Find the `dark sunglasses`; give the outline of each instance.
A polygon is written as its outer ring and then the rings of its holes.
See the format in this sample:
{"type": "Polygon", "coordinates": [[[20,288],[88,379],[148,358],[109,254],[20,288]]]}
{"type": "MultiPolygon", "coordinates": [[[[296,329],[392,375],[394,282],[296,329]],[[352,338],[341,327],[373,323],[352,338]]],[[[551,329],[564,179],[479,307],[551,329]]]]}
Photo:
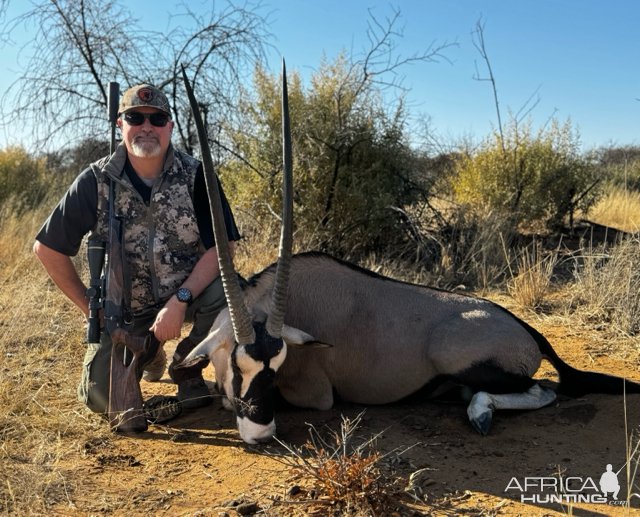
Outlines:
{"type": "Polygon", "coordinates": [[[123,118],[130,126],[139,126],[143,124],[145,120],[149,120],[151,125],[157,127],[162,127],[166,126],[170,119],[170,115],[162,112],[144,113],[133,111],[123,113],[123,118]]]}

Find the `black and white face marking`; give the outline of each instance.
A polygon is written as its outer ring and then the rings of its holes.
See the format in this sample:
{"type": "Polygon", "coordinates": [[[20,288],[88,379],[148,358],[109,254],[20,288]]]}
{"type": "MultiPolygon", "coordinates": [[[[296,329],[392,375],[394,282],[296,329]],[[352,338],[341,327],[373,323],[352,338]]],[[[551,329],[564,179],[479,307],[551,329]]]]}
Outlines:
{"type": "Polygon", "coordinates": [[[275,375],[277,371],[284,362],[286,355],[286,346],[281,338],[273,338],[267,333],[264,323],[254,323],[256,338],[255,343],[248,345],[238,345],[234,347],[230,359],[230,383],[231,393],[229,398],[233,405],[236,413],[237,423],[241,437],[245,442],[253,444],[270,440],[275,434],[274,407],[273,394],[275,375]]]}

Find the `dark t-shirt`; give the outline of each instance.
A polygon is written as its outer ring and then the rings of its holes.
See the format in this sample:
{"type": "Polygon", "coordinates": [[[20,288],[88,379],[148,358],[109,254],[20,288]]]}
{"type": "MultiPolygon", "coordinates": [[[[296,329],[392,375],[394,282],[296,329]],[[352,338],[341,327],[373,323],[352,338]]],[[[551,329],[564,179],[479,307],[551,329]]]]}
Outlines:
{"type": "MultiPolygon", "coordinates": [[[[89,167],[77,177],[42,227],[36,237],[39,242],[67,256],[75,256],[79,251],[83,237],[93,229],[97,221],[97,180],[89,167]]],[[[196,172],[193,199],[194,208],[201,240],[204,247],[208,249],[215,245],[209,204],[203,170],[201,165],[196,172]]],[[[233,215],[219,181],[220,190],[227,233],[229,241],[238,241],[240,237],[233,215]]],[[[125,172],[146,204],[149,204],[152,189],[141,180],[127,161],[125,172]]]]}

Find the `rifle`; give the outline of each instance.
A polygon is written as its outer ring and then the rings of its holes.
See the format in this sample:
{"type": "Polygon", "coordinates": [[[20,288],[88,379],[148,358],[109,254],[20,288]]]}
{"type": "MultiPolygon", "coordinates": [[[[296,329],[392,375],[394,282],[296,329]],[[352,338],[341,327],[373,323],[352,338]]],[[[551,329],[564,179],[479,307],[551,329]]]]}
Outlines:
{"type": "MultiPolygon", "coordinates": [[[[90,273],[90,284],[86,293],[89,300],[89,310],[87,334],[87,343],[100,343],[101,330],[100,311],[103,306],[103,297],[106,293],[105,278],[103,271],[105,262],[106,244],[98,235],[89,239],[88,244],[88,261],[90,273]]],[[[110,126],[110,154],[115,153],[116,141],[116,124],[118,107],[119,87],[118,82],[109,82],[107,114],[110,126]]],[[[110,188],[110,200],[114,196],[110,188]]]]}
{"type": "MultiPolygon", "coordinates": [[[[115,212],[116,185],[112,179],[109,188],[109,237],[108,243],[94,239],[90,240],[88,250],[89,267],[91,276],[89,294],[89,326],[87,334],[88,342],[93,343],[100,341],[100,324],[99,309],[103,307],[104,323],[104,330],[111,339],[112,346],[110,371],[109,400],[107,412],[111,429],[115,431],[132,432],[141,432],[147,430],[147,421],[144,415],[142,396],[136,371],[141,367],[141,359],[159,344],[152,335],[141,338],[131,336],[123,329],[124,277],[124,261],[122,241],[122,220],[115,212]]],[[[112,81],[109,85],[108,114],[111,132],[110,151],[115,152],[115,130],[117,117],[119,90],[119,84],[112,81]]]]}
{"type": "Polygon", "coordinates": [[[109,238],[106,267],[105,266],[106,288],[104,299],[104,318],[105,330],[111,338],[112,346],[111,357],[108,414],[110,426],[115,431],[132,432],[141,432],[147,430],[147,422],[143,412],[143,401],[137,375],[141,359],[145,352],[145,342],[140,343],[121,328],[124,322],[123,313],[124,291],[124,262],[122,240],[122,220],[115,212],[115,182],[111,181],[109,192],[109,238]]]}

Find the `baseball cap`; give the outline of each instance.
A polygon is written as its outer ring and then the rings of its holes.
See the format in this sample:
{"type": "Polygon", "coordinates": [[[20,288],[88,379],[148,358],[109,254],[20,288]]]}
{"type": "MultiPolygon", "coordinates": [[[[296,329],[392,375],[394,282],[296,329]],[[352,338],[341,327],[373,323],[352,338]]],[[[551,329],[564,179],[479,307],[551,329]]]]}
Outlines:
{"type": "Polygon", "coordinates": [[[141,107],[152,107],[165,112],[170,115],[171,113],[169,104],[167,98],[164,93],[154,86],[149,84],[141,84],[132,87],[125,91],[120,101],[118,112],[120,114],[134,108],[141,107]]]}

